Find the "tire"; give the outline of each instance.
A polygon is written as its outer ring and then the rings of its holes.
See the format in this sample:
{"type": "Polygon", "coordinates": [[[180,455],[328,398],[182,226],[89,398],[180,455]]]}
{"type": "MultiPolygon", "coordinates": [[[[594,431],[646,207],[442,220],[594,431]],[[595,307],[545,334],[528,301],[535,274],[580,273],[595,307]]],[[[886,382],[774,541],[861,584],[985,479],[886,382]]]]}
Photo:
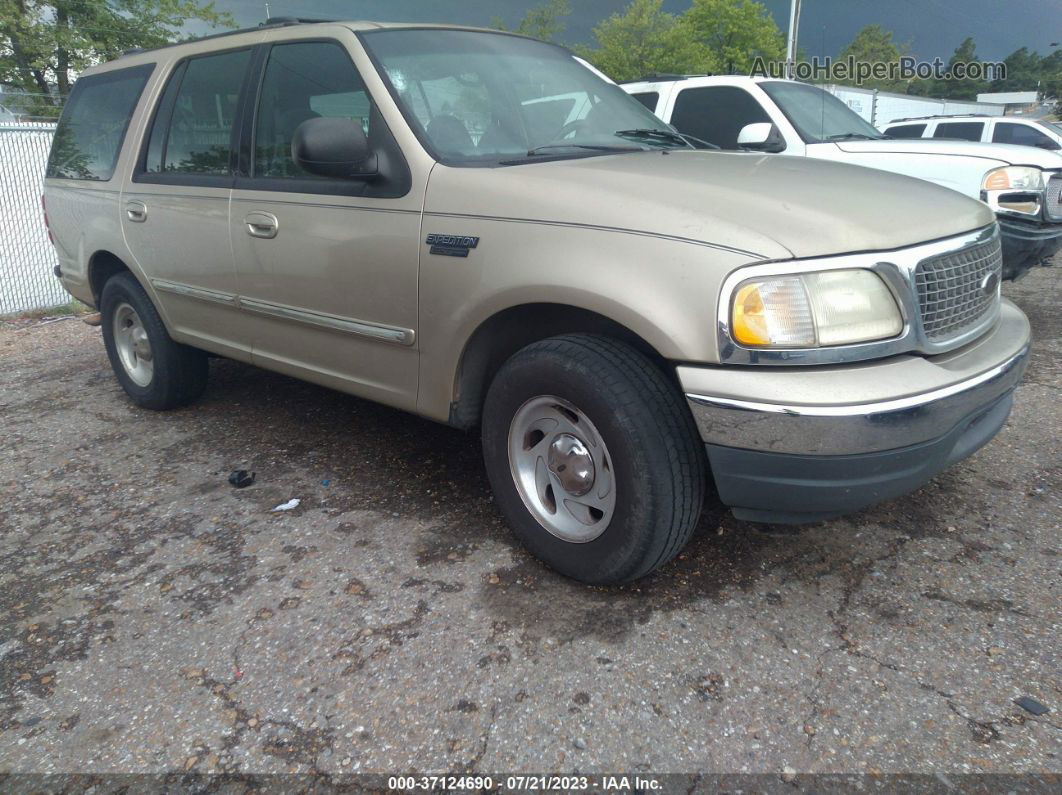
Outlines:
{"type": "Polygon", "coordinates": [[[535,555],[562,574],[589,584],[615,584],[637,580],[673,558],[686,545],[696,526],[702,506],[707,472],[705,454],[696,427],[680,392],[648,358],[629,345],[602,336],[573,334],[536,342],[519,351],[502,366],[488,390],[483,411],[482,438],[484,458],[496,502],[522,543],[535,555]]]}
{"type": "Polygon", "coordinates": [[[172,341],[152,301],[130,273],[119,273],[108,279],[103,288],[100,303],[104,343],[110,363],[121,386],[133,402],[140,406],[156,410],[166,410],[184,405],[199,397],[205,389],[208,376],[208,361],[205,352],[172,341]]]}

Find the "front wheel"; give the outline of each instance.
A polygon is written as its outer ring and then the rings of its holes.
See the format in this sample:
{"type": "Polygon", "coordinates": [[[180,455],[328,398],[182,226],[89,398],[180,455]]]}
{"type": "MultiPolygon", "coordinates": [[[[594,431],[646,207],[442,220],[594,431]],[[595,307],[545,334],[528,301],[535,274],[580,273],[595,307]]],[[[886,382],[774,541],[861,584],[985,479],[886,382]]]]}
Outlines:
{"type": "Polygon", "coordinates": [[[105,283],[100,300],[101,324],[106,351],[118,381],[130,398],[138,405],[157,410],[171,409],[189,402],[204,392],[208,375],[208,360],[204,352],[175,342],[169,335],[158,313],[147,294],[131,274],[121,273],[112,277],[105,283]]]}
{"type": "Polygon", "coordinates": [[[483,415],[483,448],[488,474],[498,505],[516,533],[532,553],[563,574],[590,584],[625,583],[643,576],[674,557],[689,540],[700,514],[706,475],[705,457],[695,426],[678,390],[648,358],[631,346],[606,337],[579,334],[550,338],[523,348],[503,365],[488,390],[483,415]]]}

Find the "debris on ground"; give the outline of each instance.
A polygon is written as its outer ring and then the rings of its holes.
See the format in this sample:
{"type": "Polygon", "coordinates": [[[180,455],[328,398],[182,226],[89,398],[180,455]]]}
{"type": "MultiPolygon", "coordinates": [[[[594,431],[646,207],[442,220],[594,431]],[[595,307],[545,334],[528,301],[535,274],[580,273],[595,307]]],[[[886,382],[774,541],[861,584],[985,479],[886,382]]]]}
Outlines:
{"type": "Polygon", "coordinates": [[[256,473],[245,470],[235,470],[229,476],[228,481],[234,488],[244,488],[254,484],[256,477],[256,473]]]}
{"type": "Polygon", "coordinates": [[[301,500],[297,498],[293,498],[287,502],[281,504],[272,509],[272,512],[280,512],[293,510],[299,506],[301,502],[301,500]]]}
{"type": "Polygon", "coordinates": [[[1032,698],[1027,696],[1023,696],[1013,700],[1013,703],[1035,716],[1043,715],[1049,712],[1049,708],[1032,698]]]}

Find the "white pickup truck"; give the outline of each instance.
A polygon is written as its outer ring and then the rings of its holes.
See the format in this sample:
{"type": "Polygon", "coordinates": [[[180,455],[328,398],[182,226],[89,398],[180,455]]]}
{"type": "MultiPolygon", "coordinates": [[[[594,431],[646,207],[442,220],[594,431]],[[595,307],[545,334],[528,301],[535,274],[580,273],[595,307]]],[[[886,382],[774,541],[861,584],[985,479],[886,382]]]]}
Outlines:
{"type": "Polygon", "coordinates": [[[1035,265],[1046,262],[1062,246],[1062,157],[1058,153],[1014,145],[935,139],[894,139],[885,137],[838,98],[815,86],[792,81],[740,76],[661,76],[622,84],[622,88],[679,131],[726,150],[767,152],[845,162],[925,179],[986,202],[995,213],[1003,235],[1003,278],[1016,278],[1035,265]]]}

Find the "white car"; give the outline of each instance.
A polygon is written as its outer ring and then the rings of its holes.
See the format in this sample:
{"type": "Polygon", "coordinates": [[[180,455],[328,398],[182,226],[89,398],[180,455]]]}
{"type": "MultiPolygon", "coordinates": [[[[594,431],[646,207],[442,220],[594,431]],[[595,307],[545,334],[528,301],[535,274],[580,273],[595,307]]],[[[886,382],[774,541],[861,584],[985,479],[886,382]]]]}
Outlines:
{"type": "Polygon", "coordinates": [[[1017,118],[1013,116],[996,117],[973,115],[958,116],[933,116],[898,119],[880,127],[889,138],[917,138],[954,139],[976,142],[1002,143],[1036,147],[1050,151],[1062,151],[1062,124],[1037,119],[1017,118]]]}
{"type": "Polygon", "coordinates": [[[1030,268],[1048,260],[1062,244],[1062,155],[1030,146],[934,139],[895,139],[884,136],[837,97],[813,85],[791,81],[741,76],[670,76],[625,83],[621,87],[677,130],[727,150],[775,153],[843,162],[921,178],[984,201],[995,211],[1003,238],[1004,278],[1015,278],[1030,268]]]}

